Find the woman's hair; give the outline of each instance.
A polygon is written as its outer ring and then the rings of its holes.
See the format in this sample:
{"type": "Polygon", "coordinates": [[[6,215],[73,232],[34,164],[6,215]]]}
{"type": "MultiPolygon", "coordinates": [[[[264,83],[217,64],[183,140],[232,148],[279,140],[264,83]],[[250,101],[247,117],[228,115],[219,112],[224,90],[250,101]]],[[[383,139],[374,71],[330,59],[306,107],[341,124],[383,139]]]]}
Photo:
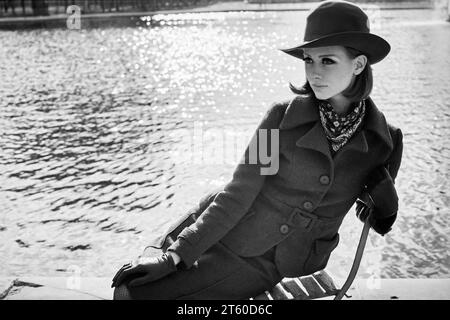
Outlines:
{"type": "MultiPolygon", "coordinates": [[[[355,81],[346,89],[341,93],[346,97],[350,99],[350,101],[355,102],[360,101],[367,98],[370,94],[372,90],[373,86],[373,81],[372,70],[369,62],[367,62],[365,68],[360,74],[356,76],[355,81]]],[[[308,81],[301,87],[297,87],[289,83],[289,86],[292,92],[296,94],[313,94],[313,91],[308,81]]],[[[365,54],[355,49],[350,47],[345,47],[347,54],[352,58],[365,54]]]]}

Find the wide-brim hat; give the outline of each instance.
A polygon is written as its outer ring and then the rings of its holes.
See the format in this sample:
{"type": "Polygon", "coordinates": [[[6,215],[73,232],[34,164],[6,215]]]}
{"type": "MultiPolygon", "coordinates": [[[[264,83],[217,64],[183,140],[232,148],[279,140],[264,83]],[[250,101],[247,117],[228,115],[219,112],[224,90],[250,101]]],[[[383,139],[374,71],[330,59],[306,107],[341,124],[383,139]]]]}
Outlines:
{"type": "Polygon", "coordinates": [[[368,17],[360,7],[352,3],[345,1],[323,1],[308,14],[303,43],[292,48],[284,49],[279,50],[298,58],[303,59],[303,48],[309,48],[327,46],[344,46],[353,48],[365,54],[368,59],[370,64],[374,64],[380,61],[386,57],[390,50],[390,45],[385,39],[370,32],[370,22],[368,17]]]}

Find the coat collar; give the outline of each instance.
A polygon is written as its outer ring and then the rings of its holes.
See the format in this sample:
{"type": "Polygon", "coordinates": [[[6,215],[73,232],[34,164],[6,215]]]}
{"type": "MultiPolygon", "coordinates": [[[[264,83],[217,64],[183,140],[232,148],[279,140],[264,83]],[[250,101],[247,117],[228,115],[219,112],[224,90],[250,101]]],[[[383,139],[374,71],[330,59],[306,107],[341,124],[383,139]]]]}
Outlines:
{"type": "Polygon", "coordinates": [[[283,118],[280,124],[279,129],[292,129],[299,126],[312,122],[319,120],[319,112],[316,103],[315,98],[310,95],[300,95],[291,100],[286,110],[283,118]]]}
{"type": "MultiPolygon", "coordinates": [[[[299,95],[290,101],[279,127],[280,130],[287,130],[310,123],[316,122],[314,126],[302,137],[296,142],[297,146],[302,146],[310,148],[319,149],[322,153],[327,153],[325,149],[328,149],[328,142],[321,127],[316,98],[311,95],[299,95]],[[318,145],[322,145],[320,148],[318,145]]],[[[363,130],[352,139],[342,148],[359,150],[363,152],[367,152],[368,148],[365,132],[366,130],[374,132],[392,151],[393,143],[385,117],[378,109],[370,97],[366,99],[366,118],[363,126],[363,130]]]]}

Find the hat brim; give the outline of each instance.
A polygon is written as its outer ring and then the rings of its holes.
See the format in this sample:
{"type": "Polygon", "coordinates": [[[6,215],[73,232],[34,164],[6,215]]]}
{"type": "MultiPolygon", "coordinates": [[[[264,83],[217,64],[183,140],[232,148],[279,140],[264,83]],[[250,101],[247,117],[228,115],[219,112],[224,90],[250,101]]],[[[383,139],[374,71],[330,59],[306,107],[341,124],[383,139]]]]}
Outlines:
{"type": "Polygon", "coordinates": [[[350,47],[358,50],[364,53],[367,57],[370,64],[374,64],[384,59],[390,51],[390,46],[388,42],[379,36],[370,33],[360,32],[345,32],[333,34],[306,42],[296,47],[285,49],[279,49],[282,51],[297,58],[303,59],[303,48],[310,48],[328,46],[334,46],[336,45],[350,47]]]}

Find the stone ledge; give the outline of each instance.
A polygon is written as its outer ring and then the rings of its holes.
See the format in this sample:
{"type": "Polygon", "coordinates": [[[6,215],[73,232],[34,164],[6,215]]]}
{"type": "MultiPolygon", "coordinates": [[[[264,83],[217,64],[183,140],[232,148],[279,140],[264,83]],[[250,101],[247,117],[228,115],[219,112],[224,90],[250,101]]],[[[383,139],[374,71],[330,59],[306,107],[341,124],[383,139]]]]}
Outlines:
{"type": "Polygon", "coordinates": [[[344,300],[428,300],[450,300],[450,278],[436,279],[422,278],[424,279],[357,279],[350,288],[347,293],[352,298],[344,298],[344,300]]]}
{"type": "MultiPolygon", "coordinates": [[[[9,282],[9,284],[0,288],[0,299],[9,300],[111,300],[113,296],[113,289],[110,287],[111,283],[111,278],[85,277],[87,278],[63,277],[24,277],[19,279],[15,279],[9,282]]],[[[0,283],[5,283],[6,281],[0,279],[0,283]]]]}
{"type": "MultiPolygon", "coordinates": [[[[0,283],[4,284],[0,289],[0,299],[9,300],[111,300],[113,295],[113,289],[110,288],[111,282],[111,278],[85,278],[57,277],[24,277],[19,279],[11,280],[11,278],[0,278],[0,283]]],[[[360,279],[356,280],[347,292],[348,297],[343,300],[446,300],[450,300],[450,278],[443,279],[360,279]]],[[[327,297],[318,300],[329,300],[334,297],[327,297]]],[[[343,282],[336,279],[338,284],[343,282]]]]}

